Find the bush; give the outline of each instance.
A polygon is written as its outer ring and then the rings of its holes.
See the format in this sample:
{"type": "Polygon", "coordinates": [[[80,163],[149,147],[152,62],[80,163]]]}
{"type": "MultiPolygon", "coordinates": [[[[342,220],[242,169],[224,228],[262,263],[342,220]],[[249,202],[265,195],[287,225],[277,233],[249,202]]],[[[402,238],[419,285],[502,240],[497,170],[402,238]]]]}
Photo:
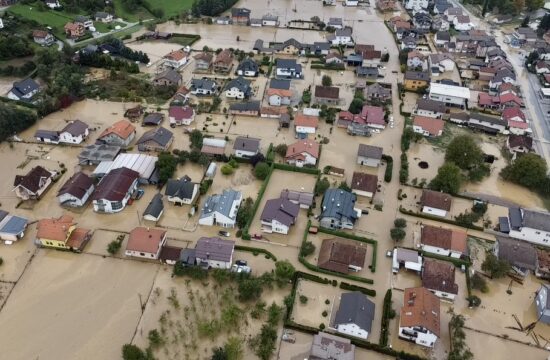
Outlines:
{"type": "Polygon", "coordinates": [[[492,253],[487,253],[484,261],[482,264],[482,270],[489,273],[492,278],[500,278],[506,276],[511,269],[511,266],[509,262],[505,260],[501,260],[492,253]]]}
{"type": "Polygon", "coordinates": [[[325,317],[327,317],[328,313],[326,310],[322,312],[322,316],[325,317]]]}
{"type": "Polygon", "coordinates": [[[484,277],[477,273],[475,273],[472,277],[471,275],[470,281],[472,289],[475,289],[480,291],[484,293],[488,292],[488,286],[486,281],[484,277]]]}
{"type": "Polygon", "coordinates": [[[301,304],[307,304],[308,300],[308,297],[304,295],[300,295],[299,299],[301,304]]]}
{"type": "Polygon", "coordinates": [[[4,258],[0,257],[0,267],[3,263],[3,259],[4,258]]]}
{"type": "Polygon", "coordinates": [[[383,155],[382,158],[382,159],[386,161],[386,167],[384,177],[384,181],[387,182],[391,182],[392,178],[393,166],[393,159],[391,156],[387,155],[383,155]]]}
{"type": "Polygon", "coordinates": [[[207,179],[202,182],[201,183],[199,189],[200,194],[202,195],[206,194],[206,193],[210,187],[212,185],[213,181],[212,179],[207,179]]]}
{"type": "Polygon", "coordinates": [[[357,291],[361,292],[366,295],[374,297],[375,295],[376,297],[376,291],[373,289],[369,289],[355,285],[347,283],[348,282],[341,282],[339,288],[340,286],[340,289],[352,291],[357,291]]]}
{"type": "Polygon", "coordinates": [[[124,237],[122,236],[123,237],[119,237],[115,240],[111,241],[108,245],[107,250],[109,254],[114,255],[120,250],[124,237]]]}
{"type": "Polygon", "coordinates": [[[407,224],[406,220],[403,218],[398,218],[394,220],[394,226],[397,228],[406,228],[407,224]]]}
{"type": "Polygon", "coordinates": [[[326,329],[325,328],[325,324],[323,323],[322,323],[319,325],[319,329],[322,330],[326,329]]]}
{"type": "Polygon", "coordinates": [[[317,196],[323,195],[328,188],[330,187],[330,183],[326,177],[322,177],[324,178],[320,178],[316,183],[314,189],[314,194],[317,196]]]}
{"type": "Polygon", "coordinates": [[[379,345],[385,347],[388,345],[389,327],[389,320],[395,316],[395,312],[392,308],[392,290],[388,289],[385,295],[383,304],[383,308],[381,324],[381,330],[379,342],[379,345]],[[393,317],[392,315],[393,312],[393,317]]]}
{"type": "Polygon", "coordinates": [[[330,300],[328,299],[326,299],[325,302],[326,305],[329,305],[330,304],[330,300]]]}
{"type": "Polygon", "coordinates": [[[261,180],[265,180],[271,171],[271,167],[266,163],[264,162],[260,162],[255,166],[254,170],[254,174],[257,178],[261,180]]]}
{"type": "Polygon", "coordinates": [[[390,235],[393,240],[396,241],[400,241],[404,239],[406,235],[406,232],[401,228],[392,228],[390,231],[390,235]]]}
{"type": "Polygon", "coordinates": [[[301,247],[300,250],[300,256],[305,257],[306,257],[314,253],[315,251],[315,245],[310,241],[306,241],[304,242],[303,242],[301,247]]]}
{"type": "Polygon", "coordinates": [[[221,173],[226,176],[229,175],[233,174],[235,168],[228,164],[224,164],[221,168],[221,173]]]}

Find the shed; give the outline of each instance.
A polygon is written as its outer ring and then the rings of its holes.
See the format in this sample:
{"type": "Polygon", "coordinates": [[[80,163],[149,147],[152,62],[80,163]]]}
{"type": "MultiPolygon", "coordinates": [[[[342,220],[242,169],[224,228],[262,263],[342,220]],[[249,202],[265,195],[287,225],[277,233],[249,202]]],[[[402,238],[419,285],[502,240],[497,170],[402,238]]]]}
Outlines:
{"type": "Polygon", "coordinates": [[[164,207],[161,194],[157,193],[152,199],[143,213],[144,220],[158,222],[163,213],[164,207]]]}

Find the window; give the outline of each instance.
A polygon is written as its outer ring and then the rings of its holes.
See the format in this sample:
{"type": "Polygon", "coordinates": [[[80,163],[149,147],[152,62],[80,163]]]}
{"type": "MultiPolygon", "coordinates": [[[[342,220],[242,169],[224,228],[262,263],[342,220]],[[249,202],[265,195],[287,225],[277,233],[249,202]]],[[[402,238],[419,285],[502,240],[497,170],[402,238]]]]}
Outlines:
{"type": "Polygon", "coordinates": [[[539,232],[541,231],[539,231],[534,232],[538,235],[542,234],[539,232]]]}
{"type": "Polygon", "coordinates": [[[142,252],[141,251],[140,256],[144,256],[146,255],[142,252]]]}

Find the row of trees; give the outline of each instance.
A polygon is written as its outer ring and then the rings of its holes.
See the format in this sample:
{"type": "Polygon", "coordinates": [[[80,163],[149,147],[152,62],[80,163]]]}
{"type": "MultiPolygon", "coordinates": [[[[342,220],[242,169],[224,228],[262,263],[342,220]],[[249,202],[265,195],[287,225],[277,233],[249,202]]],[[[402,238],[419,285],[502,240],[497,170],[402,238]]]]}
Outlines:
{"type": "Polygon", "coordinates": [[[116,54],[129,60],[134,61],[138,61],[144,64],[151,62],[147,54],[141,51],[133,50],[124,45],[123,41],[117,38],[107,38],[103,43],[109,45],[116,49],[116,54]]]}
{"type": "Polygon", "coordinates": [[[530,11],[536,10],[540,8],[544,5],[544,0],[464,0],[463,2],[466,4],[470,4],[477,5],[481,6],[483,10],[482,12],[483,16],[488,12],[495,14],[497,13],[502,14],[518,15],[521,12],[525,10],[530,11]]]}
{"type": "Polygon", "coordinates": [[[0,102],[0,142],[5,140],[11,136],[24,130],[33,125],[37,119],[37,115],[35,112],[25,108],[10,104],[0,102]]]}
{"type": "Polygon", "coordinates": [[[23,37],[15,35],[8,34],[6,35],[0,35],[0,60],[7,60],[26,56],[30,56],[34,54],[33,48],[29,40],[23,37]]]}
{"type": "Polygon", "coordinates": [[[136,63],[132,62],[125,61],[118,58],[113,58],[107,54],[95,53],[81,53],[79,56],[79,63],[82,65],[94,67],[98,68],[113,69],[118,71],[123,70],[129,73],[139,73],[139,67],[136,63]]]}
{"type": "MultiPolygon", "coordinates": [[[[191,11],[194,17],[200,17],[201,15],[208,16],[216,16],[220,14],[233,6],[238,0],[195,0],[192,6],[191,11]]],[[[135,0],[125,0],[128,1],[137,1],[135,0]]]]}

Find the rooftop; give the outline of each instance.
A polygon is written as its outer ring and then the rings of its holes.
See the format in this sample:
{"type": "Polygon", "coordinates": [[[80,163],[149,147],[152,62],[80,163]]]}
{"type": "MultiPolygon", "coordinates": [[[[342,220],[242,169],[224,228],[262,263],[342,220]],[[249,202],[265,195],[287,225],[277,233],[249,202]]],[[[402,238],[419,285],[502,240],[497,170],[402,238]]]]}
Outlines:
{"type": "Polygon", "coordinates": [[[341,273],[348,274],[350,265],[360,268],[364,267],[367,250],[363,243],[333,238],[335,239],[327,239],[323,240],[318,257],[318,266],[321,268],[341,273]]]}
{"type": "Polygon", "coordinates": [[[227,262],[231,261],[235,243],[234,241],[230,240],[221,239],[217,237],[207,238],[209,237],[202,237],[198,239],[195,249],[196,258],[227,262]]]}
{"type": "Polygon", "coordinates": [[[410,288],[404,290],[404,305],[401,310],[400,319],[400,327],[413,327],[417,326],[425,328],[434,334],[439,337],[440,333],[440,299],[428,290],[422,287],[410,288]]]}
{"type": "Polygon", "coordinates": [[[125,250],[156,254],[160,247],[161,242],[162,242],[166,235],[166,231],[161,229],[150,228],[142,227],[135,227],[129,234],[128,242],[125,250]]]}
{"type": "Polygon", "coordinates": [[[422,286],[428,289],[458,295],[458,286],[455,282],[455,265],[451,263],[433,260],[429,259],[425,259],[422,271],[422,286]]]}

